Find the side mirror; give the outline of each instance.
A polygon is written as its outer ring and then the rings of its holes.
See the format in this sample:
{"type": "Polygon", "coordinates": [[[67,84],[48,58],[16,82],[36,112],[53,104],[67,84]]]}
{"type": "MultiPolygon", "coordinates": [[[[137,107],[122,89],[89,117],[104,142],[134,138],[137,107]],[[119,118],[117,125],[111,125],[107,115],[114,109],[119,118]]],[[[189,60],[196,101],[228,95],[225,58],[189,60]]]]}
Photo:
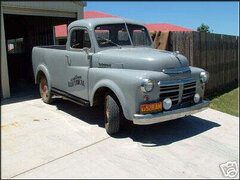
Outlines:
{"type": "Polygon", "coordinates": [[[84,47],[83,50],[86,54],[89,54],[90,49],[86,47],[84,47]]]}

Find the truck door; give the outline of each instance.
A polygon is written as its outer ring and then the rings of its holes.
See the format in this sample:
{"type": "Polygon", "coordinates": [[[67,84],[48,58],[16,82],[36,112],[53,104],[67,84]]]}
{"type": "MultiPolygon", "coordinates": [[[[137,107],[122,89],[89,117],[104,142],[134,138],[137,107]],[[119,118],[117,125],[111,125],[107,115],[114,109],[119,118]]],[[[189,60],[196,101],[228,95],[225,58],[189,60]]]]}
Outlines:
{"type": "Polygon", "coordinates": [[[90,52],[91,50],[91,42],[88,30],[84,28],[77,27],[70,30],[69,49],[66,53],[65,57],[66,61],[66,70],[64,75],[66,79],[65,78],[65,83],[66,87],[65,91],[70,94],[80,98],[83,99],[87,100],[89,99],[88,94],[88,75],[90,64],[86,50],[88,48],[90,52]]]}

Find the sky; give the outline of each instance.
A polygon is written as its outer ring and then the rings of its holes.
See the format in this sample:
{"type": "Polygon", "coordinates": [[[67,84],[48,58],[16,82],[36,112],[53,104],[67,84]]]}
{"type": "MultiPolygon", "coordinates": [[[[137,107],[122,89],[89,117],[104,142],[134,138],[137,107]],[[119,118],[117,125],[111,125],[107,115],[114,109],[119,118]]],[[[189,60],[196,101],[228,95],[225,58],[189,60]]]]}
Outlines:
{"type": "Polygon", "coordinates": [[[142,2],[134,1],[101,1],[87,1],[87,5],[84,10],[87,11],[91,10],[96,11],[102,12],[113,15],[136,20],[145,23],[167,23],[176,25],[188,28],[195,30],[203,23],[208,25],[213,33],[222,34],[235,35],[239,35],[239,2],[225,2],[216,1],[208,2],[190,2],[184,1],[180,2],[172,1],[159,2],[149,1],[142,2]]]}

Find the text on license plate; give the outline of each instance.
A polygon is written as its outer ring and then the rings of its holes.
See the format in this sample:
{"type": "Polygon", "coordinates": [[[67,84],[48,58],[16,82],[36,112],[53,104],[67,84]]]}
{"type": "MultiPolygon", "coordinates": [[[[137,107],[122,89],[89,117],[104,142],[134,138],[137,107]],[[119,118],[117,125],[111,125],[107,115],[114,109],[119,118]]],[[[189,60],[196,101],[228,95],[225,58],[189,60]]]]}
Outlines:
{"type": "Polygon", "coordinates": [[[159,103],[145,104],[140,105],[140,114],[144,114],[149,113],[162,111],[162,102],[157,102],[159,103]]]}

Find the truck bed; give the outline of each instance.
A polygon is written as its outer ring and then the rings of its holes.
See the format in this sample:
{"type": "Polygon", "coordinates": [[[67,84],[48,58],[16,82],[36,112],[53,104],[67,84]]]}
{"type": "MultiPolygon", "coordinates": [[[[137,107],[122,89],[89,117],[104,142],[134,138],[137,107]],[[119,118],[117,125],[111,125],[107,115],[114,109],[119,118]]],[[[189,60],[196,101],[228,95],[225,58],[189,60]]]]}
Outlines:
{"type": "Polygon", "coordinates": [[[49,46],[38,46],[33,48],[32,53],[32,62],[35,79],[36,79],[36,74],[39,69],[40,68],[43,72],[46,70],[48,71],[50,76],[55,74],[59,71],[62,71],[61,67],[62,68],[64,67],[66,59],[66,46],[64,45],[53,45],[49,46]]]}

